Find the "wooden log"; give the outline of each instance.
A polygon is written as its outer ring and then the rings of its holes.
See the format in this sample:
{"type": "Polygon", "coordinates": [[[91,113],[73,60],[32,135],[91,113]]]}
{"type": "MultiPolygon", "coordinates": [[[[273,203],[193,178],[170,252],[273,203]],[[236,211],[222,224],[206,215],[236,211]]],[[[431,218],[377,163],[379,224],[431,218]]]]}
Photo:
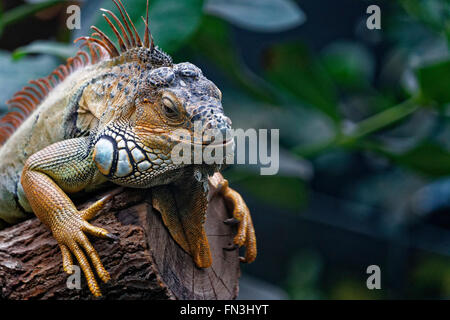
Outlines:
{"type": "MultiPolygon", "coordinates": [[[[235,299],[238,292],[238,279],[240,274],[238,250],[229,250],[236,229],[223,223],[228,216],[223,200],[216,195],[210,199],[205,227],[210,244],[214,264],[210,268],[200,269],[193,264],[192,258],[174,242],[163,223],[159,213],[151,205],[151,190],[121,189],[113,189],[106,192],[118,193],[106,207],[91,223],[102,227],[119,236],[119,241],[111,241],[90,237],[92,243],[98,252],[105,267],[110,273],[112,279],[105,285],[98,279],[103,294],[102,299],[235,299]]],[[[68,275],[62,270],[62,257],[56,242],[47,228],[34,217],[19,224],[0,231],[0,299],[94,299],[87,287],[84,275],[81,276],[81,289],[69,289],[67,285],[68,275]]],[[[79,209],[85,208],[103,195],[77,201],[79,209]]]]}

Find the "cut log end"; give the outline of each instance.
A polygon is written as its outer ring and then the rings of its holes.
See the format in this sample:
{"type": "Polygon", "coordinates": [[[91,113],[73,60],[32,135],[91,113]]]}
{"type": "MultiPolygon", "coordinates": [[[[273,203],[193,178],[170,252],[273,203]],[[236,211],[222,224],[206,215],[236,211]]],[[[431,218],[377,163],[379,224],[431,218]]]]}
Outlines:
{"type": "MultiPolygon", "coordinates": [[[[211,248],[213,263],[211,267],[202,270],[195,266],[191,257],[174,242],[163,223],[159,213],[151,207],[151,190],[126,189],[116,195],[103,212],[90,222],[95,225],[102,227],[119,236],[119,241],[110,241],[92,237],[90,238],[104,265],[111,275],[111,280],[104,284],[98,279],[103,295],[101,299],[235,299],[238,293],[238,281],[240,273],[238,250],[224,250],[232,244],[235,230],[222,222],[229,217],[222,198],[213,196],[209,203],[205,228],[211,248]]],[[[0,299],[96,299],[91,295],[83,274],[81,278],[81,289],[69,289],[67,285],[68,275],[63,271],[61,254],[58,246],[47,227],[34,218],[0,231],[0,299]]],[[[79,208],[85,208],[103,195],[83,201],[79,208]]]]}

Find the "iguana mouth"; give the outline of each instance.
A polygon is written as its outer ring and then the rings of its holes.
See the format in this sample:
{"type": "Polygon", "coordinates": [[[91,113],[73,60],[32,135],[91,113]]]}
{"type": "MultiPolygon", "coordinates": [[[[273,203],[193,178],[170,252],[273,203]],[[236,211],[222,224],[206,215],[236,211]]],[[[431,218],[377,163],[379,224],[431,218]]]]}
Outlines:
{"type": "Polygon", "coordinates": [[[144,134],[150,133],[159,135],[163,139],[173,142],[175,144],[179,143],[196,146],[209,147],[217,148],[226,147],[234,143],[234,138],[232,137],[228,139],[224,139],[219,141],[215,141],[214,136],[208,137],[211,139],[207,140],[202,137],[198,138],[199,137],[192,137],[189,141],[189,139],[178,138],[178,135],[173,135],[165,133],[159,132],[156,130],[150,130],[147,128],[139,125],[139,129],[146,133],[144,134]]]}
{"type": "Polygon", "coordinates": [[[222,140],[221,142],[209,141],[203,141],[200,143],[193,142],[192,140],[180,139],[176,139],[172,138],[172,141],[176,143],[180,143],[195,146],[201,146],[204,148],[208,147],[213,148],[225,148],[234,144],[234,140],[233,138],[226,140],[222,140]]]}

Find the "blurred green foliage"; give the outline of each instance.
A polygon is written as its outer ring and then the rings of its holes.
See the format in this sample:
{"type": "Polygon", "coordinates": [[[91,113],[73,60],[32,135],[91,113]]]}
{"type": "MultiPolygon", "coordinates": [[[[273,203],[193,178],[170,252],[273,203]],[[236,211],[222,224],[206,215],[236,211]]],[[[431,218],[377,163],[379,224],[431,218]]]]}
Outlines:
{"type": "Polygon", "coordinates": [[[412,295],[422,295],[428,297],[440,296],[446,299],[450,298],[450,262],[448,257],[444,257],[433,254],[423,254],[417,257],[417,262],[416,266],[408,275],[410,282],[416,284],[410,287],[412,295]]]}
{"type": "Polygon", "coordinates": [[[321,274],[323,271],[323,262],[319,254],[313,251],[302,251],[293,257],[289,267],[289,276],[286,280],[286,284],[285,284],[287,291],[292,299],[304,300],[321,299],[325,298],[323,290],[320,284],[321,274]]]}

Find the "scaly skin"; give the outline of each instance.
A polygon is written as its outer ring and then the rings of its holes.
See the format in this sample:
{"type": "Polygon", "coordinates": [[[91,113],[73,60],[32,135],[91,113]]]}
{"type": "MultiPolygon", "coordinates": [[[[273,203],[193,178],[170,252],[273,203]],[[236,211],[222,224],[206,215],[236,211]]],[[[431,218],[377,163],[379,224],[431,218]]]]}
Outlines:
{"type": "Polygon", "coordinates": [[[224,197],[231,216],[225,223],[238,223],[238,232],[234,240],[235,246],[247,246],[244,262],[252,262],[256,256],[256,238],[249,211],[242,197],[231,188],[219,172],[220,164],[194,163],[177,163],[172,157],[171,150],[182,141],[191,148],[222,150],[233,144],[233,140],[213,140],[211,131],[226,133],[231,129],[231,120],[223,114],[220,90],[202,74],[200,69],[189,63],[174,64],[169,56],[154,46],[147,27],[143,42],[138,37],[119,0],[117,4],[125,25],[120,24],[114,15],[108,12],[122,31],[118,49],[96,28],[99,40],[89,37],[83,38],[90,54],[80,53],[52,74],[63,81],[56,86],[50,78],[36,81],[11,100],[11,105],[19,109],[0,120],[0,141],[7,141],[0,149],[0,219],[12,224],[26,217],[26,212],[31,211],[51,230],[61,249],[65,273],[72,273],[72,253],[76,258],[86,277],[91,292],[98,297],[101,293],[89,260],[102,281],[106,282],[111,278],[85,234],[114,239],[114,235],[87,222],[104,206],[108,198],[101,199],[85,210],[79,212],[67,194],[92,189],[108,181],[127,187],[152,188],[153,205],[160,211],[164,222],[175,241],[192,256],[196,266],[203,268],[209,267],[212,262],[208,241],[203,228],[207,206],[208,183],[217,191],[216,195],[224,197]],[[33,106],[37,108],[11,135],[11,127],[17,127],[24,112],[28,114],[33,106]],[[203,140],[198,142],[195,130],[196,123],[201,123],[203,140]],[[180,139],[180,131],[193,135],[187,139],[180,139]],[[55,86],[50,92],[48,86],[55,86]]]}
{"type": "Polygon", "coordinates": [[[106,238],[114,237],[104,229],[89,224],[87,220],[95,215],[105,202],[105,199],[97,202],[83,212],[79,212],[65,192],[75,192],[83,189],[94,181],[97,170],[90,156],[86,157],[79,151],[87,148],[86,138],[76,138],[53,144],[31,156],[27,161],[23,170],[21,181],[27,198],[37,217],[52,230],[53,235],[59,244],[62,253],[64,270],[68,273],[72,273],[72,261],[70,251],[75,255],[86,277],[91,292],[96,296],[100,297],[101,293],[87,259],[80,247],[82,247],[91,260],[100,278],[106,283],[111,277],[103,266],[97,253],[86,237],[85,232],[96,236],[106,238]]]}
{"type": "Polygon", "coordinates": [[[232,212],[232,218],[228,219],[224,222],[231,225],[236,224],[238,225],[238,232],[234,239],[234,243],[237,247],[246,246],[247,248],[245,257],[240,257],[241,262],[250,263],[256,259],[257,251],[255,231],[249,210],[245,202],[240,194],[228,186],[228,182],[220,173],[216,173],[209,179],[209,183],[213,186],[216,191],[216,193],[223,197],[226,203],[228,210],[232,212]]]}

